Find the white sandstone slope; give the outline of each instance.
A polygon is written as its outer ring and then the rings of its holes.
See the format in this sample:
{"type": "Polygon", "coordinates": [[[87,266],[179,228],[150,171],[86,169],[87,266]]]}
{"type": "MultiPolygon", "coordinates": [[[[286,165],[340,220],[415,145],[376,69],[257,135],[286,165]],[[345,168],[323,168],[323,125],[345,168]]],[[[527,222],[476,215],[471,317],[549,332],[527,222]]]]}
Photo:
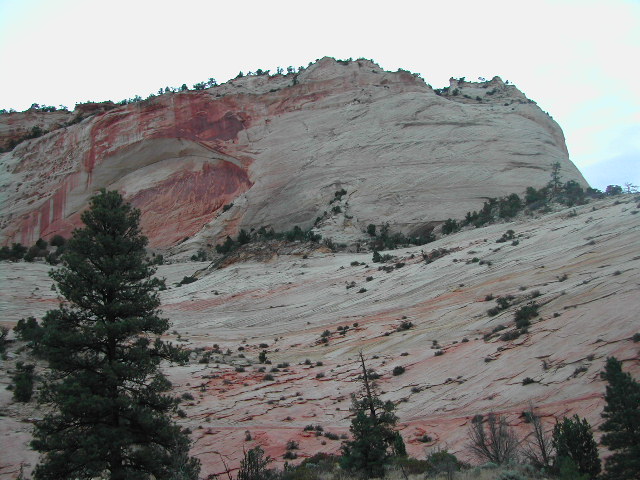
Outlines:
{"type": "MultiPolygon", "coordinates": [[[[395,401],[403,435],[410,454],[422,458],[425,448],[445,448],[468,460],[467,429],[474,414],[504,413],[522,438],[529,430],[521,414],[533,403],[549,430],[557,417],[576,413],[598,426],[603,404],[604,383],[598,378],[607,356],[615,355],[636,379],[640,376],[639,344],[631,338],[640,331],[639,308],[640,262],[638,198],[627,195],[547,214],[455,233],[428,245],[387,252],[396,257],[387,273],[371,262],[371,254],[336,253],[274,245],[259,261],[247,259],[216,270],[203,261],[162,265],[157,273],[165,277],[170,288],[162,293],[162,309],[173,324],[168,338],[196,350],[188,366],[166,366],[177,394],[190,393],[195,399],[183,402],[187,418],[177,420],[192,430],[193,453],[203,461],[203,474],[222,472],[221,452],[235,468],[243,450],[260,444],[281,463],[287,440],[300,442],[300,459],[318,452],[338,452],[340,442],[302,430],[307,424],[322,425],[326,432],[348,434],[350,394],[359,389],[357,352],[364,352],[368,366],[382,375],[378,381],[383,398],[395,401]],[[498,336],[513,330],[514,310],[532,300],[540,306],[528,332],[515,340],[500,340],[498,336]],[[497,304],[486,296],[514,296],[511,307],[492,317],[486,311],[497,304]],[[443,248],[449,253],[427,265],[421,253],[443,248]],[[509,228],[514,230],[517,242],[495,243],[509,228]],[[256,357],[265,348],[272,365],[259,365],[256,357]],[[291,364],[272,373],[273,381],[263,378],[272,368],[283,362],[291,364]],[[197,282],[175,286],[184,277],[196,274],[197,282]],[[409,330],[396,331],[404,320],[414,324],[409,330]],[[405,366],[405,374],[392,376],[394,366],[405,366]],[[320,341],[323,330],[331,331],[327,345],[320,341]],[[434,441],[423,443],[418,439],[427,433],[434,441]],[[507,328],[491,334],[499,324],[507,328]],[[337,328],[350,326],[343,335],[337,328]],[[244,441],[248,430],[253,440],[244,441]]],[[[0,324],[9,326],[28,314],[38,317],[57,304],[45,264],[1,262],[0,273],[5,280],[0,291],[0,324]]],[[[21,460],[33,467],[37,455],[27,449],[31,418],[41,415],[34,407],[12,403],[9,392],[0,387],[0,445],[8,454],[0,468],[0,478],[9,478],[21,460]]],[[[0,381],[8,384],[7,369],[25,356],[12,346],[0,381]]]]}

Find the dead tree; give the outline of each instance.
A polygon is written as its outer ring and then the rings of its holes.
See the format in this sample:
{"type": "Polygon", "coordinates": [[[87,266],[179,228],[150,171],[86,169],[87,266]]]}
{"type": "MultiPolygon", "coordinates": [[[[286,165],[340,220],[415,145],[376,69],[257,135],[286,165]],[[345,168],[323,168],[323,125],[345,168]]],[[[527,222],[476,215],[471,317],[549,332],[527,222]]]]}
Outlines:
{"type": "Polygon", "coordinates": [[[485,418],[481,415],[476,415],[472,420],[469,430],[470,445],[468,446],[471,451],[478,459],[499,464],[503,464],[508,463],[517,459],[518,449],[519,443],[513,430],[507,423],[505,418],[491,413],[485,418]]]}
{"type": "Polygon", "coordinates": [[[531,425],[533,430],[527,439],[526,444],[523,449],[523,453],[532,465],[539,469],[544,468],[549,469],[553,462],[553,458],[554,454],[552,444],[551,437],[546,433],[540,416],[535,413],[533,405],[530,403],[530,410],[525,413],[525,417],[531,425]]]}

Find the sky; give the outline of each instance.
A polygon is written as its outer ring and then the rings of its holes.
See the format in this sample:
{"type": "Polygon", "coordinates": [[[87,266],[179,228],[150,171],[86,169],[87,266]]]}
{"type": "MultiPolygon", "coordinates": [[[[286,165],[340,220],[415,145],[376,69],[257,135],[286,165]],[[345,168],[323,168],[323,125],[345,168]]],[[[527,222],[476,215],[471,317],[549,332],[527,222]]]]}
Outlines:
{"type": "Polygon", "coordinates": [[[388,71],[403,68],[419,74],[435,88],[448,85],[448,78],[465,76],[467,80],[498,75],[514,84],[558,122],[565,134],[570,157],[593,187],[603,189],[610,184],[640,184],[640,10],[640,0],[554,0],[430,1],[324,0],[320,2],[265,0],[188,0],[169,2],[158,0],[0,0],[0,108],[22,111],[34,103],[73,108],[76,103],[146,96],[165,86],[191,85],[212,77],[220,83],[248,71],[304,66],[324,56],[373,59],[388,71]]]}

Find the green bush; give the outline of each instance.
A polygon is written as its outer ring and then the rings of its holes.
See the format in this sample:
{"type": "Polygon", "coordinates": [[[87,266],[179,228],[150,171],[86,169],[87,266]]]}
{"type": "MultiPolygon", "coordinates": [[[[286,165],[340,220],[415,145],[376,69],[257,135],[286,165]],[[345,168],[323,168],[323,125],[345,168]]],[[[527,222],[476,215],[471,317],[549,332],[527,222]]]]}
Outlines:
{"type": "Polygon", "coordinates": [[[536,302],[532,302],[528,304],[521,307],[516,310],[514,315],[515,323],[517,328],[525,328],[531,325],[529,320],[538,316],[538,311],[539,307],[536,302]]]}
{"type": "Polygon", "coordinates": [[[16,372],[12,378],[14,387],[13,392],[13,399],[16,401],[25,403],[30,401],[33,393],[34,381],[34,365],[25,365],[21,362],[16,363],[16,372]]]}
{"type": "Polygon", "coordinates": [[[575,464],[578,470],[582,474],[587,474],[590,478],[594,478],[600,473],[601,467],[597,446],[590,425],[586,419],[575,416],[569,418],[565,417],[554,426],[553,432],[552,443],[557,455],[555,467],[558,472],[560,466],[559,461],[564,457],[571,459],[575,464]]]}
{"type": "Polygon", "coordinates": [[[442,227],[442,234],[445,235],[457,232],[460,228],[456,220],[449,218],[444,223],[442,227]]]}

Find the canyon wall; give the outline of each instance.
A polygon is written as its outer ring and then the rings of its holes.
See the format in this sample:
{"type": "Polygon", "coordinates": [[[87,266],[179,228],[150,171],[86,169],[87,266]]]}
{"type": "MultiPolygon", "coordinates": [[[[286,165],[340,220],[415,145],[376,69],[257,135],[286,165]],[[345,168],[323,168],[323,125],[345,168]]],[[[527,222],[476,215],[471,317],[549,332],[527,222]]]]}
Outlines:
{"type": "Polygon", "coordinates": [[[411,233],[478,208],[487,197],[523,192],[528,185],[541,187],[549,181],[550,165],[559,161],[563,180],[575,179],[585,187],[587,183],[569,159],[561,128],[513,85],[506,85],[498,78],[480,83],[452,80],[448,90],[436,92],[418,76],[405,71],[387,72],[368,60],[344,62],[325,57],[300,72],[273,76],[245,76],[206,90],[169,93],[128,105],[99,104],[79,105],[74,112],[27,112],[0,115],[0,145],[5,145],[37,124],[50,133],[19,143],[13,150],[0,154],[0,242],[29,244],[56,234],[69,235],[91,195],[101,188],[117,189],[142,212],[142,227],[152,247],[170,247],[189,239],[199,244],[212,243],[243,228],[270,226],[279,231],[296,225],[308,227],[327,210],[335,191],[344,188],[349,193],[345,213],[353,226],[361,230],[369,223],[389,222],[393,230],[411,233]]]}

